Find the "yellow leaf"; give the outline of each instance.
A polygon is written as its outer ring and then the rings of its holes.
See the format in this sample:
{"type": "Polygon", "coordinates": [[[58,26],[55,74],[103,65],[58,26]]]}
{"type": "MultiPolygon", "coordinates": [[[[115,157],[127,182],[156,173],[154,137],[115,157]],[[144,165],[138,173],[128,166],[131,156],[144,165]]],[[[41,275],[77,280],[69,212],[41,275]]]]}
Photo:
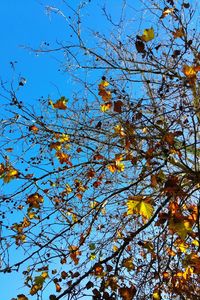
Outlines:
{"type": "Polygon", "coordinates": [[[193,239],[192,244],[198,247],[199,245],[199,244],[198,240],[194,240],[193,239]]]}
{"type": "Polygon", "coordinates": [[[68,142],[70,140],[69,135],[65,134],[62,134],[60,138],[59,139],[60,144],[61,143],[68,142]]]}
{"type": "Polygon", "coordinates": [[[104,80],[103,79],[99,85],[99,90],[103,89],[108,86],[109,86],[109,82],[108,82],[104,80]]]}
{"type": "Polygon", "coordinates": [[[96,257],[97,256],[93,253],[91,253],[89,258],[91,259],[89,260],[94,260],[96,257]]]}
{"type": "Polygon", "coordinates": [[[51,143],[49,147],[50,147],[51,150],[54,149],[57,151],[61,150],[62,146],[60,142],[55,142],[51,143]]]}
{"type": "Polygon", "coordinates": [[[156,289],[153,293],[153,300],[160,300],[161,298],[159,293],[156,289]]]}
{"type": "Polygon", "coordinates": [[[154,40],[154,29],[152,28],[148,29],[145,29],[142,36],[141,37],[142,40],[146,42],[151,41],[153,38],[154,40]]]}
{"type": "Polygon", "coordinates": [[[8,183],[13,179],[18,177],[18,171],[14,169],[12,167],[7,170],[6,171],[4,177],[3,176],[4,183],[8,183]]]}
{"type": "Polygon", "coordinates": [[[48,272],[42,272],[41,276],[45,279],[48,277],[48,272]]]}
{"type": "Polygon", "coordinates": [[[151,203],[149,203],[150,198],[141,196],[132,196],[127,202],[127,206],[128,208],[127,213],[128,215],[132,214],[136,214],[135,213],[140,215],[147,219],[150,219],[153,213],[153,207],[151,203]]]}
{"type": "Polygon", "coordinates": [[[124,164],[118,161],[116,161],[116,167],[118,172],[123,172],[125,168],[124,164]]]}
{"type": "Polygon", "coordinates": [[[169,229],[174,233],[178,234],[181,239],[184,240],[188,234],[192,229],[192,226],[189,221],[182,219],[171,218],[169,222],[169,229]]]}
{"type": "Polygon", "coordinates": [[[119,248],[115,245],[113,245],[113,248],[112,248],[114,252],[118,251],[119,248]]]}
{"type": "Polygon", "coordinates": [[[112,105],[112,103],[110,102],[106,103],[101,105],[101,111],[104,112],[105,112],[111,109],[112,105]]]}
{"type": "Polygon", "coordinates": [[[57,153],[56,151],[56,156],[59,160],[61,164],[66,163],[70,162],[69,161],[69,155],[63,152],[58,151],[57,153]]]}
{"type": "Polygon", "coordinates": [[[31,223],[28,219],[27,217],[24,217],[22,225],[23,228],[29,227],[31,224],[31,223]]]}
{"type": "Polygon", "coordinates": [[[115,134],[119,135],[121,137],[125,137],[126,135],[125,131],[124,130],[124,129],[121,124],[119,124],[114,127],[115,134]]]}
{"type": "Polygon", "coordinates": [[[65,188],[65,192],[68,194],[70,194],[72,191],[72,189],[69,184],[66,184],[65,188]]]}
{"type": "Polygon", "coordinates": [[[186,251],[188,247],[189,246],[180,240],[177,240],[174,244],[182,253],[186,253],[186,251]]]}
{"type": "Polygon", "coordinates": [[[37,219],[38,218],[35,213],[36,212],[28,212],[28,215],[29,219],[35,219],[33,218],[37,219]]]}
{"type": "Polygon", "coordinates": [[[112,173],[114,173],[117,169],[115,164],[111,164],[107,166],[108,170],[112,173]]]}

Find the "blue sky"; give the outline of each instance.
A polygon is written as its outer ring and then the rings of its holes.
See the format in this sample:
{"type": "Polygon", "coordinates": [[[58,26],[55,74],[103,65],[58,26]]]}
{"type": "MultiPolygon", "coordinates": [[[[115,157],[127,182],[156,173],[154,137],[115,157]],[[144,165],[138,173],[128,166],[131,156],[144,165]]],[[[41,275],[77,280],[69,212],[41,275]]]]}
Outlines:
{"type": "Polygon", "coordinates": [[[57,40],[62,40],[65,36],[65,30],[63,30],[66,26],[65,21],[60,17],[49,18],[45,13],[44,6],[39,1],[33,0],[28,1],[24,0],[17,1],[15,0],[9,0],[1,2],[0,21],[1,51],[0,49],[1,64],[0,75],[3,80],[7,79],[9,82],[13,75],[10,66],[10,61],[17,61],[15,76],[16,77],[20,74],[27,79],[27,83],[26,88],[23,89],[23,97],[26,97],[30,99],[29,101],[35,101],[37,97],[40,97],[41,95],[55,92],[55,85],[59,84],[59,88],[63,90],[65,83],[65,77],[58,71],[59,66],[52,54],[48,55],[37,55],[26,49],[22,46],[30,46],[37,49],[41,44],[46,42],[51,44],[57,40]]]}
{"type": "MultiPolygon", "coordinates": [[[[67,79],[62,72],[58,72],[59,64],[55,59],[53,55],[37,55],[21,46],[30,46],[37,49],[43,42],[53,43],[57,40],[61,40],[65,38],[66,32],[66,25],[63,18],[54,16],[51,20],[45,13],[44,6],[40,1],[34,0],[6,0],[1,2],[0,19],[0,35],[1,41],[0,58],[1,62],[0,71],[0,78],[4,81],[10,82],[13,78],[17,82],[20,76],[27,78],[27,84],[19,94],[25,102],[32,104],[36,103],[38,98],[43,95],[47,96],[51,94],[56,97],[57,93],[56,85],[60,87],[61,93],[65,93],[66,89],[66,83],[67,79]],[[11,68],[10,61],[15,62],[15,73],[11,68]]],[[[5,300],[9,300],[24,292],[23,285],[23,279],[20,273],[12,273],[10,274],[0,274],[0,299],[5,300]]],[[[20,256],[17,252],[12,254],[20,256]]],[[[53,1],[48,1],[48,3],[53,4],[53,1]]],[[[55,1],[59,4],[62,1],[55,1]]]]}
{"type": "MultiPolygon", "coordinates": [[[[70,29],[65,20],[60,16],[54,14],[50,17],[45,12],[45,5],[50,5],[64,8],[67,16],[68,12],[61,0],[1,0],[0,21],[0,36],[1,40],[0,57],[0,80],[11,82],[13,79],[16,84],[21,76],[27,79],[27,83],[19,93],[20,98],[27,103],[35,105],[42,95],[46,98],[50,95],[54,99],[60,97],[59,93],[69,98],[72,91],[70,84],[70,80],[67,74],[60,70],[62,60],[64,55],[51,53],[38,55],[27,48],[31,47],[36,49],[48,42],[50,48],[55,46],[57,41],[74,40],[70,36],[71,34],[70,29]],[[10,62],[14,62],[15,72],[11,67],[10,62]]],[[[5,275],[0,273],[0,300],[9,300],[24,292],[22,278],[20,274],[14,273],[5,275]]],[[[102,1],[92,1],[88,6],[84,20],[86,27],[90,27],[95,22],[95,30],[101,29],[106,32],[108,30],[101,21],[101,14],[100,7],[102,1]]],[[[110,0],[109,4],[113,9],[113,18],[117,17],[121,1],[110,0]]],[[[75,6],[81,1],[78,0],[68,0],[69,4],[75,6]]],[[[17,254],[13,252],[13,257],[17,254]]],[[[33,296],[31,299],[35,300],[33,296]]]]}
{"type": "MultiPolygon", "coordinates": [[[[1,61],[0,74],[1,79],[10,81],[15,75],[15,80],[20,75],[27,78],[27,84],[23,91],[23,100],[32,102],[42,95],[47,97],[49,93],[55,98],[58,92],[56,86],[62,95],[67,91],[66,85],[69,77],[61,71],[58,71],[63,58],[62,54],[58,55],[53,53],[37,55],[29,50],[27,47],[38,48],[45,43],[49,43],[50,48],[55,46],[57,41],[73,40],[73,37],[70,37],[70,29],[65,20],[60,16],[53,14],[49,17],[45,11],[45,5],[63,8],[67,16],[71,15],[60,0],[5,0],[1,1],[0,20],[0,34],[1,42],[0,57],[1,61]],[[13,62],[18,61],[15,65],[16,70],[14,75],[10,66],[11,61],[13,62]]],[[[94,0],[87,6],[86,15],[84,19],[85,23],[88,29],[95,19],[95,30],[102,29],[106,31],[106,27],[102,26],[100,8],[102,1],[94,0]]],[[[109,0],[109,6],[113,8],[113,14],[117,16],[121,1],[117,1],[109,0]]],[[[75,7],[81,1],[77,0],[71,0],[66,2],[75,7]]]]}

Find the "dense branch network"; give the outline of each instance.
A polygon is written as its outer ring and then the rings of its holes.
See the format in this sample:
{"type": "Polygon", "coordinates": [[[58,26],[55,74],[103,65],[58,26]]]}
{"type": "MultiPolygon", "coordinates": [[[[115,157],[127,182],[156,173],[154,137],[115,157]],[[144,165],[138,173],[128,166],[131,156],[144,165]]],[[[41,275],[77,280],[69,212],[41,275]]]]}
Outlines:
{"type": "MultiPolygon", "coordinates": [[[[116,29],[111,36],[94,32],[94,41],[89,45],[83,40],[81,25],[82,4],[76,12],[73,8],[74,18],[69,25],[76,37],[75,44],[62,43],[55,49],[38,49],[37,52],[64,52],[68,72],[81,88],[68,100],[64,95],[58,99],[41,99],[39,108],[30,107],[18,99],[18,90],[25,84],[21,81],[16,89],[2,83],[3,109],[6,115],[2,120],[1,156],[0,173],[2,182],[0,247],[1,251],[1,272],[23,271],[29,295],[40,299],[47,293],[49,284],[53,283],[55,292],[49,296],[50,300],[83,298],[114,300],[149,299],[198,299],[200,290],[199,273],[200,210],[199,193],[200,172],[199,163],[199,79],[200,63],[198,31],[191,28],[195,18],[194,10],[189,3],[165,0],[160,4],[151,1],[146,9],[153,19],[153,24],[134,34],[123,28],[127,23],[124,13],[126,7],[130,9],[129,1],[123,3],[120,22],[115,23],[104,6],[103,11],[107,20],[116,29]],[[17,250],[24,257],[18,261],[11,254],[17,250]],[[92,81],[83,80],[82,71],[89,77],[94,73],[92,81]]],[[[65,18],[65,14],[55,7],[53,11],[65,18]]],[[[19,294],[16,300],[28,300],[24,294],[19,294]]],[[[49,13],[54,8],[48,6],[49,13]]]]}

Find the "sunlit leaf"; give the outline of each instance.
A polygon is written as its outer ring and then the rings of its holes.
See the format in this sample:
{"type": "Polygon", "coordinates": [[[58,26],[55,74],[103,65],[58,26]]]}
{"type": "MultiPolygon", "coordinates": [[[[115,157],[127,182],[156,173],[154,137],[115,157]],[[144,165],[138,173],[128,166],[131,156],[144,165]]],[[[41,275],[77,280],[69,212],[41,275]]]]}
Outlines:
{"type": "Polygon", "coordinates": [[[172,232],[177,234],[180,238],[184,240],[188,234],[192,229],[191,223],[187,220],[185,220],[183,216],[181,217],[174,217],[169,220],[169,228],[172,232]]]}
{"type": "Polygon", "coordinates": [[[156,289],[153,293],[153,300],[160,300],[161,299],[160,292],[157,290],[156,289]]]}
{"type": "Polygon", "coordinates": [[[70,158],[68,154],[60,151],[57,151],[56,154],[56,156],[59,160],[61,164],[67,163],[68,165],[69,161],[69,157],[70,158]]]}
{"type": "Polygon", "coordinates": [[[174,12],[174,8],[165,7],[160,18],[161,19],[165,18],[166,16],[173,13],[174,12]]]}
{"type": "Polygon", "coordinates": [[[126,135],[125,131],[124,130],[124,129],[121,124],[119,124],[115,126],[114,129],[115,134],[119,135],[121,137],[125,137],[126,135]]]}
{"type": "Polygon", "coordinates": [[[150,204],[150,200],[148,197],[138,196],[134,196],[130,198],[129,199],[127,202],[127,208],[128,206],[127,214],[129,215],[133,214],[137,214],[146,218],[146,219],[150,219],[153,213],[154,209],[151,203],[150,204]]]}
{"type": "Polygon", "coordinates": [[[183,73],[188,77],[191,78],[192,77],[196,77],[197,72],[194,66],[192,66],[184,65],[182,71],[183,69],[183,73]]]}
{"type": "Polygon", "coordinates": [[[55,283],[56,288],[56,292],[58,292],[58,294],[61,290],[62,289],[59,283],[55,283]]]}
{"type": "Polygon", "coordinates": [[[33,131],[31,132],[36,133],[40,130],[39,129],[36,125],[32,125],[30,126],[29,127],[29,131],[33,131]]]}
{"type": "Polygon", "coordinates": [[[17,170],[11,167],[9,167],[5,172],[3,178],[4,183],[8,183],[12,180],[18,177],[19,174],[17,170]]]}
{"type": "Polygon", "coordinates": [[[67,108],[66,104],[68,101],[68,99],[67,99],[63,96],[59,99],[54,103],[53,102],[53,107],[57,109],[64,110],[68,109],[67,108]]]}
{"type": "Polygon", "coordinates": [[[29,207],[38,208],[40,208],[40,204],[44,202],[44,198],[38,193],[33,193],[35,194],[31,194],[27,199],[26,203],[29,204],[29,207]]]}
{"type": "Polygon", "coordinates": [[[101,111],[104,112],[105,112],[111,109],[112,105],[112,103],[111,102],[107,102],[109,103],[101,104],[101,111]]]}
{"type": "Polygon", "coordinates": [[[34,284],[31,288],[29,293],[31,294],[29,295],[35,295],[38,291],[42,289],[42,285],[40,285],[34,284]]]}
{"type": "Polygon", "coordinates": [[[102,80],[100,84],[99,85],[99,90],[101,90],[108,86],[109,86],[109,82],[105,80],[102,80]]]}
{"type": "Polygon", "coordinates": [[[148,42],[152,40],[152,38],[153,40],[155,35],[154,34],[154,29],[152,28],[148,28],[150,29],[145,29],[142,36],[141,35],[141,39],[145,42],[148,42]]]}
{"type": "Polygon", "coordinates": [[[61,143],[65,143],[70,141],[70,139],[69,135],[63,133],[63,134],[59,136],[59,142],[61,143]]]}

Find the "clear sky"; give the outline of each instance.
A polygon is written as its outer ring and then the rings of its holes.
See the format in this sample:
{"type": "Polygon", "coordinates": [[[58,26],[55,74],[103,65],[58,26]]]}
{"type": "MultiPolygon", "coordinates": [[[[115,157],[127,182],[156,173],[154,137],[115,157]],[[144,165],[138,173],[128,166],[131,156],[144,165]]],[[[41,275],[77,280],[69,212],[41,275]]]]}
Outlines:
{"type": "MultiPolygon", "coordinates": [[[[16,82],[20,76],[27,78],[27,83],[20,94],[23,99],[31,104],[37,101],[40,96],[50,94],[55,97],[58,95],[56,85],[64,95],[67,89],[66,84],[67,78],[63,73],[58,71],[60,63],[56,61],[54,55],[36,55],[22,46],[30,46],[37,49],[43,42],[53,43],[57,40],[64,40],[66,33],[66,24],[64,19],[55,15],[51,19],[45,13],[44,4],[50,4],[55,5],[55,2],[60,5],[61,1],[14,0],[2,0],[0,12],[0,37],[1,41],[0,56],[0,78],[4,81],[11,81],[14,77],[16,82]],[[13,72],[10,62],[15,62],[15,72],[13,72]]],[[[0,274],[0,300],[9,300],[24,292],[22,275],[17,273],[5,274],[0,274]]],[[[11,254],[14,256],[19,255],[17,252],[11,254]]]]}

